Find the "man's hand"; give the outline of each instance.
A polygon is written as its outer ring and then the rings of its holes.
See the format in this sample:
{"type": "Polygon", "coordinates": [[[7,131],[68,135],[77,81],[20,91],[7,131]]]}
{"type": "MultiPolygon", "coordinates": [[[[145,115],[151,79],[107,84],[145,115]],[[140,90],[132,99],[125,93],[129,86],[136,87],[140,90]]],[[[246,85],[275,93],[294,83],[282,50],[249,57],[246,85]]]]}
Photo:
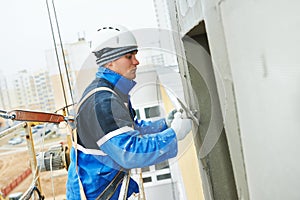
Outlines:
{"type": "Polygon", "coordinates": [[[177,112],[174,114],[174,118],[171,124],[171,128],[173,129],[176,134],[178,140],[181,140],[185,138],[187,134],[191,131],[192,125],[192,120],[190,119],[184,118],[183,120],[182,115],[182,113],[181,112],[177,112]]]}
{"type": "Polygon", "coordinates": [[[170,126],[171,128],[171,124],[174,119],[174,116],[177,111],[178,110],[174,109],[170,112],[169,113],[166,118],[166,122],[169,128],[170,126]]]}

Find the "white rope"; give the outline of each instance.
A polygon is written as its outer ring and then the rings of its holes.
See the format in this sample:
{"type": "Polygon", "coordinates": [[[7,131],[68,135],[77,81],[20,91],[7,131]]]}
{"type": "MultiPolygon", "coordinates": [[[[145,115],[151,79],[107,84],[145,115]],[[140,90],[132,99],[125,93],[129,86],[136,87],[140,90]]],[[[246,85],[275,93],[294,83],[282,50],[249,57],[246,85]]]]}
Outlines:
{"type": "Polygon", "coordinates": [[[53,175],[52,171],[53,173],[52,166],[52,153],[50,156],[50,174],[52,186],[52,190],[53,198],[55,200],[55,191],[54,186],[53,175]]]}
{"type": "MultiPolygon", "coordinates": [[[[45,135],[45,124],[43,124],[43,129],[41,130],[42,134],[43,135],[39,135],[41,136],[41,139],[39,147],[39,153],[43,152],[44,151],[45,143],[44,137],[45,135]]],[[[36,134],[40,134],[39,131],[37,131],[36,134]]],[[[44,157],[43,160],[44,162],[44,157]]],[[[33,133],[32,136],[33,137],[33,133]]],[[[35,138],[31,138],[33,139],[35,138]]]]}

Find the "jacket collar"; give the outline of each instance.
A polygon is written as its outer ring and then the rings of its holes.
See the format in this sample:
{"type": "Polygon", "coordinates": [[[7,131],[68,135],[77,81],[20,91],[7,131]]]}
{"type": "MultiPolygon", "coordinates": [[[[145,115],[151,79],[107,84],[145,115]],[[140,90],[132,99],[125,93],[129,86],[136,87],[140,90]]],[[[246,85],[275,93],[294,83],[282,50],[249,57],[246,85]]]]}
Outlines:
{"type": "Polygon", "coordinates": [[[96,77],[98,78],[102,78],[108,81],[115,87],[123,93],[125,94],[129,94],[130,90],[136,85],[136,82],[132,80],[130,80],[119,74],[105,67],[101,66],[98,68],[98,72],[96,73],[96,77]]]}

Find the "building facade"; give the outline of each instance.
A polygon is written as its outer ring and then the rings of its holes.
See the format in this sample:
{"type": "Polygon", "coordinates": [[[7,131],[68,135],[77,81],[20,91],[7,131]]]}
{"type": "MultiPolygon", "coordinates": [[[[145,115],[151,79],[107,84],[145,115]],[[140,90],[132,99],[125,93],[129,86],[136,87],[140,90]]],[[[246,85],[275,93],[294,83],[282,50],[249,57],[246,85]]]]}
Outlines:
{"type": "Polygon", "coordinates": [[[55,111],[54,102],[54,98],[52,89],[52,85],[50,81],[49,74],[47,71],[43,70],[36,72],[30,72],[26,70],[22,70],[17,73],[12,79],[12,89],[9,96],[11,97],[12,106],[10,109],[16,108],[19,109],[27,109],[43,111],[54,112],[55,111]]]}
{"type": "Polygon", "coordinates": [[[190,109],[200,111],[200,125],[198,130],[195,134],[198,163],[202,179],[202,183],[205,199],[246,199],[299,199],[300,175],[297,146],[299,146],[299,117],[298,110],[300,97],[299,88],[300,75],[299,70],[300,60],[298,55],[299,49],[299,27],[300,17],[296,13],[300,5],[299,1],[277,1],[265,0],[259,1],[207,0],[175,0],[167,2],[173,30],[178,33],[173,35],[177,54],[181,55],[178,61],[186,99],[190,109]],[[193,93],[198,101],[198,106],[194,103],[193,93]]]}
{"type": "Polygon", "coordinates": [[[7,81],[6,76],[0,72],[0,106],[2,110],[7,110],[11,108],[11,101],[10,97],[11,98],[9,94],[9,89],[7,81]]]}
{"type": "Polygon", "coordinates": [[[90,52],[90,43],[83,38],[79,38],[77,42],[63,44],[63,47],[57,44],[57,55],[54,49],[50,49],[46,51],[46,60],[47,68],[49,71],[50,77],[51,83],[52,81],[56,109],[60,109],[66,106],[77,102],[78,98],[79,98],[76,91],[77,85],[77,75],[83,71],[82,67],[84,62],[87,58],[90,52]],[[63,48],[63,54],[61,48],[63,48]]]}

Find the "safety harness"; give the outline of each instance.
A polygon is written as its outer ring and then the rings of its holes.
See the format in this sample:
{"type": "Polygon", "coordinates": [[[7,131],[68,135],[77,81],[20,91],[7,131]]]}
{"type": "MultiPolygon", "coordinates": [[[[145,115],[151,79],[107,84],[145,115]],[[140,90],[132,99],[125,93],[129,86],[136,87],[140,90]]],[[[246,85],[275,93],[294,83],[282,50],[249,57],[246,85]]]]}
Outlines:
{"type": "MultiPolygon", "coordinates": [[[[119,196],[119,199],[122,199],[121,196],[123,192],[123,200],[126,200],[127,196],[128,187],[130,178],[130,171],[124,171],[124,169],[120,169],[113,179],[109,184],[96,199],[97,200],[106,200],[110,199],[115,192],[120,183],[123,181],[119,196]]],[[[77,142],[77,128],[73,129],[73,139],[75,151],[76,163],[76,170],[79,184],[80,188],[80,195],[82,199],[87,199],[85,195],[82,183],[80,179],[78,171],[77,158],[78,145],[77,142]]],[[[77,114],[79,110],[81,105],[90,97],[94,94],[100,91],[108,91],[118,96],[118,94],[113,90],[107,87],[99,87],[92,90],[85,95],[80,101],[77,105],[76,110],[77,114]]],[[[128,106],[125,103],[126,107],[128,106]]]]}

